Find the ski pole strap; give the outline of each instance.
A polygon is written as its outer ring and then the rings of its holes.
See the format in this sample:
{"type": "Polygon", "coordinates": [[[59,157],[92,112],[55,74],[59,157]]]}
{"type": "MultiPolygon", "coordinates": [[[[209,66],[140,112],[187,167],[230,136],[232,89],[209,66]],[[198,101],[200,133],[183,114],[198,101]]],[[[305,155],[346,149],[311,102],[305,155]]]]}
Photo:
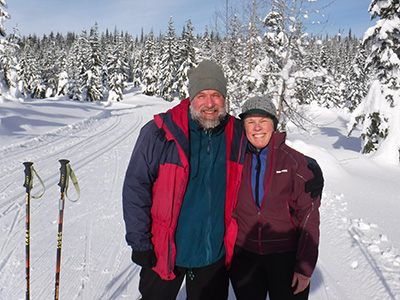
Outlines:
{"type": "Polygon", "coordinates": [[[25,174],[25,178],[24,185],[22,185],[26,188],[26,192],[29,193],[30,193],[32,188],[33,188],[33,175],[35,174],[41,184],[43,189],[42,193],[36,196],[31,195],[33,196],[30,197],[37,199],[42,197],[45,191],[45,185],[43,181],[36,171],[33,166],[33,162],[24,162],[25,170],[24,169],[25,174]]]}
{"type": "Polygon", "coordinates": [[[72,183],[73,183],[77,194],[77,197],[78,198],[74,199],[69,198],[68,193],[68,186],[67,184],[66,191],[66,195],[69,200],[73,202],[76,202],[80,197],[80,189],[79,184],[77,180],[76,176],[74,172],[68,163],[68,167],[67,170],[71,179],[72,183]]]}
{"type": "Polygon", "coordinates": [[[63,159],[59,160],[59,161],[61,165],[60,170],[60,181],[58,185],[60,186],[61,190],[61,192],[65,192],[66,196],[70,201],[75,202],[80,198],[80,188],[76,176],[71,167],[69,163],[69,160],[63,159]],[[74,186],[77,194],[77,198],[75,199],[70,199],[68,195],[69,180],[70,178],[74,186]]]}

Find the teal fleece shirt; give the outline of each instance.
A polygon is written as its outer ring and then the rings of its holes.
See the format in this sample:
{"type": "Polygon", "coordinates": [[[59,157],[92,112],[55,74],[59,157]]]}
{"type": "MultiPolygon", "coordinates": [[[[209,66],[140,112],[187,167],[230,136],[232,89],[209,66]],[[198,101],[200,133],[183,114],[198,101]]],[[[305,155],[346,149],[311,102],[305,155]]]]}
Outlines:
{"type": "Polygon", "coordinates": [[[189,178],[178,220],[175,237],[177,251],[176,264],[178,266],[193,268],[203,267],[211,264],[219,260],[225,253],[224,243],[223,241],[225,230],[224,217],[226,189],[226,162],[227,158],[226,149],[226,139],[224,126],[210,133],[203,130],[192,120],[189,111],[189,137],[190,141],[189,178]]]}

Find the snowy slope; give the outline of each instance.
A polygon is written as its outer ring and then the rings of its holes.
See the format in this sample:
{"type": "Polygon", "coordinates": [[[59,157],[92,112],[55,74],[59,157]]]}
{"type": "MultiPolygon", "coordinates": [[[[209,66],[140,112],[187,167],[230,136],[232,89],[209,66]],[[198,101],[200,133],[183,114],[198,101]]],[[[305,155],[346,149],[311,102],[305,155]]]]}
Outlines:
{"type": "MultiPolygon", "coordinates": [[[[54,295],[59,189],[59,158],[69,159],[81,185],[81,198],[75,203],[66,201],[61,266],[60,299],[139,299],[137,288],[140,269],[130,261],[130,248],[125,244],[121,202],[121,188],[127,163],[141,126],[149,120],[153,114],[164,111],[177,103],[169,103],[157,98],[144,96],[133,90],[126,94],[123,102],[110,104],[84,103],[61,99],[50,99],[19,102],[3,100],[0,107],[0,300],[25,299],[25,194],[22,162],[30,160],[46,184],[47,189],[42,199],[31,199],[31,299],[51,299],[54,295]]],[[[322,166],[326,181],[321,210],[321,236],[320,257],[312,279],[310,299],[352,300],[357,299],[400,299],[400,238],[396,230],[400,227],[400,220],[397,216],[400,208],[400,166],[379,165],[367,157],[359,154],[360,144],[358,139],[345,137],[347,117],[338,111],[330,112],[315,108],[315,122],[321,125],[307,133],[293,129],[288,134],[289,144],[304,153],[316,158],[322,166]]],[[[40,184],[35,177],[33,194],[40,194],[40,184]]],[[[177,299],[186,299],[183,290],[177,299]]],[[[70,197],[76,196],[71,186],[70,197]]],[[[231,291],[229,300],[236,299],[231,291]]]]}

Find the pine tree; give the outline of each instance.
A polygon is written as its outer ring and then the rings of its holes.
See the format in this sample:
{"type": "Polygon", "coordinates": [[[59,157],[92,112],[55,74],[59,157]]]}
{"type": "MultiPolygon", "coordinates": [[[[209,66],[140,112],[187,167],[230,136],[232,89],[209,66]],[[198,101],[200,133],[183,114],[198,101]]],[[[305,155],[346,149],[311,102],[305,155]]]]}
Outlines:
{"type": "Polygon", "coordinates": [[[5,1],[4,0],[0,0],[0,36],[6,37],[6,30],[3,24],[3,21],[6,19],[10,19],[10,15],[3,9],[8,7],[5,1]]]}
{"type": "Polygon", "coordinates": [[[0,69],[2,81],[4,82],[4,88],[10,92],[15,96],[16,89],[17,87],[16,83],[17,79],[16,80],[17,74],[18,68],[19,68],[16,56],[17,56],[17,41],[14,39],[15,35],[11,35],[10,39],[3,41],[0,52],[0,63],[1,69],[0,69]]]}
{"type": "Polygon", "coordinates": [[[294,96],[298,103],[304,105],[314,102],[320,103],[321,99],[319,93],[322,89],[321,87],[324,83],[325,77],[328,72],[325,68],[322,67],[320,58],[323,52],[323,42],[317,38],[308,38],[306,39],[304,55],[300,59],[298,63],[299,65],[299,70],[296,79],[296,83],[294,92],[294,96]]]}
{"type": "Polygon", "coordinates": [[[366,57],[366,51],[364,47],[360,45],[358,53],[353,60],[353,62],[351,65],[351,71],[348,76],[348,81],[346,87],[346,92],[345,97],[347,102],[347,106],[350,112],[353,112],[366,96],[367,95],[369,82],[368,79],[367,70],[365,65],[366,57]]]}
{"type": "Polygon", "coordinates": [[[124,42],[123,38],[118,34],[116,34],[114,39],[116,40],[112,44],[112,48],[107,58],[107,66],[109,78],[108,82],[110,90],[108,100],[114,100],[121,101],[123,98],[123,90],[126,85],[127,74],[128,70],[127,57],[127,53],[124,42]]]}
{"type": "Polygon", "coordinates": [[[28,37],[25,41],[20,48],[20,51],[18,55],[19,61],[18,80],[17,78],[19,92],[26,97],[39,98],[45,98],[46,86],[42,77],[42,67],[40,63],[41,52],[40,47],[40,42],[37,36],[33,35],[28,37]]]}
{"type": "Polygon", "coordinates": [[[223,62],[225,70],[225,74],[228,79],[227,94],[226,102],[228,103],[227,107],[228,111],[234,114],[238,114],[241,106],[241,102],[249,96],[243,83],[243,77],[247,68],[246,59],[244,51],[244,37],[243,33],[244,27],[241,23],[236,13],[231,19],[229,34],[225,39],[225,56],[223,62]]]}
{"type": "MultiPolygon", "coordinates": [[[[12,55],[15,50],[13,49],[15,45],[11,44],[6,40],[0,38],[0,96],[4,92],[9,90],[14,84],[12,78],[12,71],[14,62],[13,61],[14,57],[12,55]]],[[[4,0],[0,0],[0,36],[6,37],[6,31],[3,23],[5,20],[10,18],[10,15],[3,9],[8,7],[4,0]]]]}
{"type": "Polygon", "coordinates": [[[101,52],[100,42],[97,23],[91,28],[89,39],[90,49],[90,54],[89,67],[84,76],[84,80],[87,91],[87,96],[86,100],[93,101],[97,101],[103,99],[103,86],[102,82],[103,74],[103,56],[101,52]]]}
{"type": "Polygon", "coordinates": [[[73,79],[75,82],[76,87],[72,87],[73,92],[70,92],[70,96],[72,99],[83,100],[88,100],[88,81],[90,73],[90,69],[91,65],[90,63],[91,53],[91,49],[86,30],[82,30],[77,42],[76,48],[74,50],[76,60],[73,64],[74,72],[77,72],[77,77],[73,79]]]}
{"type": "Polygon", "coordinates": [[[67,58],[68,56],[67,51],[61,51],[60,54],[59,58],[60,62],[59,67],[59,71],[57,77],[57,85],[56,94],[57,96],[66,95],[68,94],[69,84],[69,79],[67,69],[67,58]]]}
{"type": "Polygon", "coordinates": [[[68,77],[68,96],[72,99],[77,100],[81,100],[82,95],[82,91],[81,89],[82,85],[81,81],[82,77],[81,76],[86,68],[83,65],[80,48],[80,41],[78,38],[72,45],[69,52],[68,57],[67,69],[68,77]]]}
{"type": "Polygon", "coordinates": [[[178,52],[178,57],[177,61],[179,65],[177,75],[178,80],[177,83],[177,88],[179,92],[179,99],[184,99],[189,96],[188,89],[188,82],[187,71],[193,68],[197,65],[195,45],[195,38],[193,34],[194,28],[192,25],[191,19],[189,19],[186,24],[186,26],[183,30],[179,45],[180,45],[178,52]]]}
{"type": "Polygon", "coordinates": [[[61,56],[61,49],[59,49],[60,44],[56,44],[56,40],[53,32],[51,32],[49,36],[45,36],[43,42],[42,53],[40,61],[41,67],[41,72],[44,83],[46,87],[46,93],[45,97],[52,97],[57,94],[58,84],[58,80],[60,72],[61,56]]]}
{"type": "Polygon", "coordinates": [[[20,68],[18,71],[18,88],[22,95],[26,98],[31,95],[32,91],[32,83],[35,77],[35,71],[36,67],[35,64],[36,60],[34,58],[30,46],[27,42],[19,55],[19,60],[20,68]]]}
{"type": "Polygon", "coordinates": [[[163,52],[161,60],[160,69],[160,82],[161,84],[160,89],[162,98],[167,101],[172,101],[177,90],[176,85],[177,77],[176,79],[177,69],[177,64],[176,60],[177,56],[177,37],[175,33],[175,29],[173,25],[173,20],[171,15],[168,26],[168,30],[163,42],[163,52]]]}
{"type": "Polygon", "coordinates": [[[127,72],[127,82],[132,83],[134,80],[134,75],[133,77],[134,71],[134,58],[136,54],[137,50],[137,45],[135,41],[132,36],[132,35],[128,34],[130,35],[126,37],[124,41],[126,45],[125,44],[126,52],[126,57],[127,61],[126,62],[128,67],[127,72]]]}
{"type": "Polygon", "coordinates": [[[157,94],[157,83],[158,79],[156,74],[157,69],[154,63],[155,57],[155,45],[154,34],[152,30],[146,37],[144,42],[143,63],[143,76],[141,84],[142,93],[151,96],[157,94]]]}
{"type": "Polygon", "coordinates": [[[133,83],[135,88],[141,87],[143,79],[143,56],[144,48],[143,50],[144,45],[143,44],[139,44],[136,49],[137,49],[136,53],[133,56],[131,64],[132,66],[132,73],[133,83]]]}
{"type": "Polygon", "coordinates": [[[205,30],[205,31],[199,42],[199,50],[197,54],[198,60],[201,61],[206,59],[211,60],[215,60],[215,51],[213,51],[211,37],[207,26],[205,30]]]}
{"type": "Polygon", "coordinates": [[[363,141],[362,153],[369,153],[376,152],[375,157],[390,161],[400,161],[400,137],[395,135],[399,132],[400,128],[400,14],[400,4],[398,0],[372,0],[369,9],[372,19],[380,18],[376,25],[368,29],[364,36],[363,43],[372,45],[371,52],[367,58],[366,65],[373,74],[371,86],[367,95],[353,113],[351,122],[349,124],[351,130],[358,124],[363,124],[361,132],[361,137],[363,141]]]}

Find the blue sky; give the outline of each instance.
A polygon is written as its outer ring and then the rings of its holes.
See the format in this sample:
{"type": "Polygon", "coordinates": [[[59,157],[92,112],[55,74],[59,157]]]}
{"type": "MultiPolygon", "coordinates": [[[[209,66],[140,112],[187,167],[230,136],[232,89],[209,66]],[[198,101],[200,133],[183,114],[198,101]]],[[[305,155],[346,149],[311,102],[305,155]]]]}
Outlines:
{"type": "MultiPolygon", "coordinates": [[[[173,17],[176,33],[180,34],[189,17],[197,32],[203,32],[206,26],[210,27],[213,22],[216,9],[222,11],[226,0],[82,0],[6,0],[8,7],[6,11],[11,15],[11,19],[5,21],[4,26],[10,34],[16,25],[22,35],[35,34],[39,36],[53,32],[60,32],[64,34],[69,31],[73,31],[79,34],[84,28],[88,31],[97,22],[101,33],[107,29],[112,30],[116,29],[131,33],[135,36],[140,34],[142,28],[147,34],[152,28],[156,34],[161,32],[165,33],[168,27],[169,17],[173,17]]],[[[368,11],[370,0],[319,0],[311,5],[315,7],[321,7],[333,1],[331,5],[321,9],[319,14],[309,14],[307,21],[326,21],[324,27],[320,25],[308,25],[308,32],[327,34],[333,35],[341,31],[346,36],[350,27],[357,37],[362,37],[366,29],[374,25],[376,21],[370,21],[370,15],[368,11]]]]}

